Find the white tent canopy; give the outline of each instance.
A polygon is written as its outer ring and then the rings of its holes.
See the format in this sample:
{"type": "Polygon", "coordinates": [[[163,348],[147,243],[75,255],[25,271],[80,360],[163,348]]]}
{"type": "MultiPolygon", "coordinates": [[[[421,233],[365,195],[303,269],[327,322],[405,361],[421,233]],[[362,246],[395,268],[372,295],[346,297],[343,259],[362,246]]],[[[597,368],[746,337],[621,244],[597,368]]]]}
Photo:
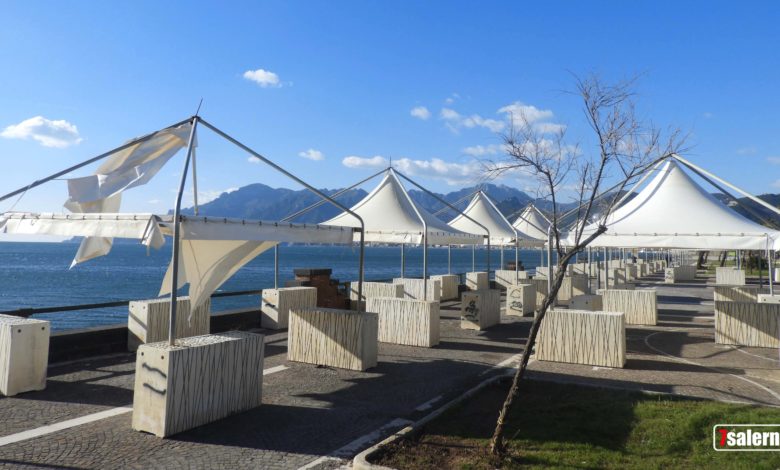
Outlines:
{"type": "MultiPolygon", "coordinates": [[[[449,225],[461,231],[478,235],[485,234],[485,229],[479,226],[476,222],[487,228],[490,233],[490,244],[496,246],[503,246],[514,245],[518,233],[498,209],[486,193],[480,190],[476,192],[466,209],[449,222],[449,225]]],[[[530,240],[521,236],[518,241],[520,245],[528,245],[530,240]]]]}
{"type": "Polygon", "coordinates": [[[548,229],[551,223],[532,203],[524,209],[512,226],[521,233],[532,239],[541,240],[546,242],[548,238],[548,229]]]}
{"type": "MultiPolygon", "coordinates": [[[[330,243],[347,244],[352,243],[353,235],[351,228],[306,224],[255,221],[238,219],[180,216],[181,247],[178,266],[178,288],[188,283],[192,306],[199,306],[223,283],[248,262],[280,242],[303,243],[330,243]]],[[[115,213],[54,214],[19,213],[0,214],[0,232],[14,234],[125,238],[141,240],[144,245],[159,248],[164,242],[164,235],[172,235],[174,216],[166,215],[115,213]]],[[[172,270],[172,262],[161,285],[160,295],[170,293],[172,270]]]]}
{"type": "MultiPolygon", "coordinates": [[[[780,233],[750,220],[731,209],[701,187],[674,160],[666,162],[655,177],[632,199],[611,213],[606,221],[607,231],[590,244],[595,247],[709,249],[732,249],[763,250],[774,247],[780,242],[780,233]]],[[[597,229],[596,223],[585,227],[583,238],[597,229]]]]}
{"type": "MultiPolygon", "coordinates": [[[[388,169],[388,172],[376,188],[358,203],[351,207],[351,211],[359,215],[365,223],[365,242],[409,244],[422,244],[426,228],[423,223],[427,226],[428,244],[437,245],[460,244],[481,244],[484,235],[476,235],[463,232],[446,224],[423,208],[414,203],[392,169],[388,169]]],[[[322,224],[327,225],[351,227],[359,227],[356,219],[350,214],[344,212],[322,224]]],[[[360,234],[356,234],[356,241],[360,234]]]]}

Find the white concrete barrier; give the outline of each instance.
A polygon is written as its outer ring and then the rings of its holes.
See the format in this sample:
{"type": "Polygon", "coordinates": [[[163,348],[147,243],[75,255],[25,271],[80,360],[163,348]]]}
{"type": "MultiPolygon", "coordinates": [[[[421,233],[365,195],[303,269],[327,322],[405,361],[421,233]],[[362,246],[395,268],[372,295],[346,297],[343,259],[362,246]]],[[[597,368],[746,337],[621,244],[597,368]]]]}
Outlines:
{"type": "Polygon", "coordinates": [[[721,286],[717,285],[713,287],[714,301],[748,302],[758,302],[759,286],[754,285],[738,286],[721,286]]]}
{"type": "Polygon", "coordinates": [[[528,279],[528,274],[526,271],[502,270],[495,270],[495,280],[496,284],[504,288],[508,288],[513,285],[521,284],[528,279]]]}
{"type": "Polygon", "coordinates": [[[448,274],[446,275],[439,275],[431,276],[430,279],[435,281],[439,281],[441,288],[439,296],[440,296],[440,301],[445,301],[458,299],[459,275],[448,274]]]}
{"type": "Polygon", "coordinates": [[[271,329],[283,329],[288,327],[289,317],[289,312],[292,308],[315,307],[317,303],[317,289],[314,287],[287,287],[289,288],[269,289],[263,289],[261,297],[261,327],[271,329]]]}
{"type": "Polygon", "coordinates": [[[657,299],[657,295],[656,290],[652,289],[632,290],[625,290],[607,289],[602,292],[603,308],[605,311],[616,312],[621,312],[625,314],[625,324],[650,325],[656,325],[658,320],[657,299]]]}
{"type": "Polygon", "coordinates": [[[525,316],[528,314],[533,315],[536,308],[536,287],[532,284],[519,284],[510,286],[507,290],[506,297],[505,315],[525,316]]]}
{"type": "Polygon", "coordinates": [[[780,304],[770,303],[759,303],[715,301],[715,341],[719,344],[727,344],[757,347],[776,348],[780,347],[780,330],[778,326],[780,318],[780,304]]]}
{"type": "Polygon", "coordinates": [[[488,272],[467,272],[466,275],[466,286],[468,290],[487,290],[489,286],[488,272]]]}
{"type": "Polygon", "coordinates": [[[573,310],[596,311],[603,311],[602,295],[578,295],[571,298],[569,308],[573,310]]]}
{"type": "Polygon", "coordinates": [[[428,278],[427,289],[423,279],[405,278],[396,278],[392,280],[394,284],[398,284],[403,286],[403,298],[413,300],[417,300],[440,301],[441,289],[441,281],[428,278]]]}
{"type": "Polygon", "coordinates": [[[535,350],[536,360],[622,368],[626,361],[626,348],[625,317],[623,313],[611,312],[552,309],[545,316],[541,325],[535,350]]]}
{"type": "MultiPolygon", "coordinates": [[[[169,336],[170,298],[160,298],[156,299],[133,301],[129,303],[128,328],[128,350],[135,351],[140,344],[157,342],[167,340],[169,336]]],[[[176,333],[175,338],[181,338],[205,335],[210,332],[210,310],[211,300],[207,299],[200,307],[191,312],[189,297],[177,297],[176,333]]]]}
{"type": "Polygon", "coordinates": [[[461,303],[461,328],[466,329],[470,329],[481,330],[500,323],[500,291],[492,289],[469,291],[463,293],[461,303]]]}
{"type": "Polygon", "coordinates": [[[170,346],[167,342],[151,343],[139,346],[137,353],[133,405],[132,426],[134,430],[148,432],[160,437],[170,436],[223,418],[236,413],[260,406],[262,399],[264,336],[247,332],[232,331],[225,333],[184,338],[177,341],[176,346],[170,346]]]}
{"type": "Polygon", "coordinates": [[[0,394],[10,396],[29,391],[42,390],[46,387],[49,346],[51,327],[48,321],[5,315],[0,315],[0,394]]]}
{"type": "MultiPolygon", "coordinates": [[[[363,300],[375,297],[386,297],[403,298],[404,294],[404,286],[400,284],[380,282],[363,282],[363,289],[362,294],[363,300]]],[[[350,299],[353,304],[353,308],[356,308],[356,302],[358,299],[358,281],[350,281],[350,299]]]]}
{"type": "Polygon", "coordinates": [[[733,267],[716,267],[716,284],[721,285],[745,285],[746,283],[745,270],[739,270],[733,267]]]}
{"type": "Polygon", "coordinates": [[[424,347],[432,347],[439,344],[440,336],[440,307],[439,302],[431,301],[390,298],[368,298],[366,311],[378,313],[378,342],[424,347]]]}

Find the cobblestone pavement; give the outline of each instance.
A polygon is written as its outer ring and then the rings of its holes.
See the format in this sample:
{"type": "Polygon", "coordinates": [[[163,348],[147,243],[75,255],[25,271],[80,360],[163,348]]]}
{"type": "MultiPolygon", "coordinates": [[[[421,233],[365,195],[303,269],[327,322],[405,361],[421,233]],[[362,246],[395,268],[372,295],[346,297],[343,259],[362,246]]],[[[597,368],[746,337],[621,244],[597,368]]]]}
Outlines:
{"type": "MultiPolygon", "coordinates": [[[[531,322],[530,318],[502,318],[502,324],[481,332],[459,329],[457,302],[443,303],[441,345],[429,349],[380,344],[379,366],[364,373],[288,362],[286,358],[286,332],[267,332],[265,370],[282,365],[289,368],[265,376],[262,407],[164,439],[130,430],[130,412],[0,447],[0,466],[26,468],[298,468],[309,464],[319,468],[337,468],[373,441],[421,417],[473,385],[500,371],[496,365],[505,364],[520,351],[531,322]]],[[[642,287],[658,287],[660,322],[657,327],[628,327],[628,362],[623,370],[533,361],[530,376],[539,379],[643,390],[741,402],[780,405],[780,386],[777,351],[769,349],[722,347],[713,343],[712,289],[703,283],[669,286],[655,283],[656,277],[642,287]]],[[[50,366],[47,390],[0,400],[0,437],[132,404],[134,355],[127,354],[50,366]]]]}

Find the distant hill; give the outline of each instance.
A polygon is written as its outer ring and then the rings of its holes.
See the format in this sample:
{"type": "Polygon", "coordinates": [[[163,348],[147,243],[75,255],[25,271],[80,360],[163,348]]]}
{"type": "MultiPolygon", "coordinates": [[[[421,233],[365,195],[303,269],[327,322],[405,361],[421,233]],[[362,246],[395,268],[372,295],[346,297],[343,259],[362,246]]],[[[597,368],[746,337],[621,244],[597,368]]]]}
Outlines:
{"type": "MultiPolygon", "coordinates": [[[[272,188],[263,184],[251,184],[228,193],[224,193],[212,201],[201,205],[199,209],[200,215],[269,220],[279,220],[319,201],[320,197],[307,190],[295,190],[284,188],[272,188]]],[[[508,215],[521,209],[532,200],[526,193],[508,186],[488,184],[483,189],[497,204],[504,213],[508,215]]],[[[294,219],[295,222],[311,223],[324,221],[342,212],[331,204],[324,204],[294,219]]],[[[434,197],[420,190],[412,189],[409,192],[411,198],[427,210],[434,213],[446,206],[434,197]]],[[[365,189],[355,189],[340,195],[336,200],[348,208],[358,202],[368,194],[365,189]]],[[[452,204],[476,191],[477,186],[461,189],[445,194],[433,193],[452,204]]],[[[451,209],[438,215],[444,220],[451,220],[455,215],[451,209]]],[[[340,189],[320,189],[325,194],[332,195],[340,189]]],[[[469,202],[468,198],[455,206],[460,209],[465,208],[469,202]]],[[[193,207],[182,209],[183,214],[190,215],[194,214],[193,207]]]]}

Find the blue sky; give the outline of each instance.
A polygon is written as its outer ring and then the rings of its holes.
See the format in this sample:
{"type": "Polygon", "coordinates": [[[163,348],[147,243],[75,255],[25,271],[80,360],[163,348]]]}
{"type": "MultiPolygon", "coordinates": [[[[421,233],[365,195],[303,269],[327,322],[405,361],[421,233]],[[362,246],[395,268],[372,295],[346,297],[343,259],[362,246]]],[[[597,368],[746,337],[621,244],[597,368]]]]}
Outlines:
{"type": "MultiPolygon", "coordinates": [[[[5,2],[0,20],[0,150],[3,167],[0,189],[3,193],[113,147],[129,139],[188,117],[203,97],[203,117],[318,187],[341,187],[370,174],[372,164],[392,156],[433,190],[446,191],[470,184],[480,177],[474,154],[492,150],[501,140],[496,133],[507,114],[498,111],[514,102],[537,108],[541,122],[567,125],[574,137],[584,129],[578,101],[564,91],[573,89],[572,74],[600,73],[607,81],[642,74],[636,88],[640,114],[658,124],[677,126],[691,133],[689,159],[756,193],[780,192],[780,54],[780,5],[776,2],[555,2],[445,1],[223,2],[15,2],[5,2]]],[[[254,182],[287,187],[297,186],[204,131],[198,156],[201,193],[206,197],[254,182]]],[[[127,192],[123,210],[164,211],[172,206],[181,158],[176,158],[148,186],[127,192]]],[[[26,195],[15,209],[59,211],[66,197],[65,184],[56,181],[26,195]]],[[[502,183],[521,187],[528,183],[506,178],[502,183]]]]}

